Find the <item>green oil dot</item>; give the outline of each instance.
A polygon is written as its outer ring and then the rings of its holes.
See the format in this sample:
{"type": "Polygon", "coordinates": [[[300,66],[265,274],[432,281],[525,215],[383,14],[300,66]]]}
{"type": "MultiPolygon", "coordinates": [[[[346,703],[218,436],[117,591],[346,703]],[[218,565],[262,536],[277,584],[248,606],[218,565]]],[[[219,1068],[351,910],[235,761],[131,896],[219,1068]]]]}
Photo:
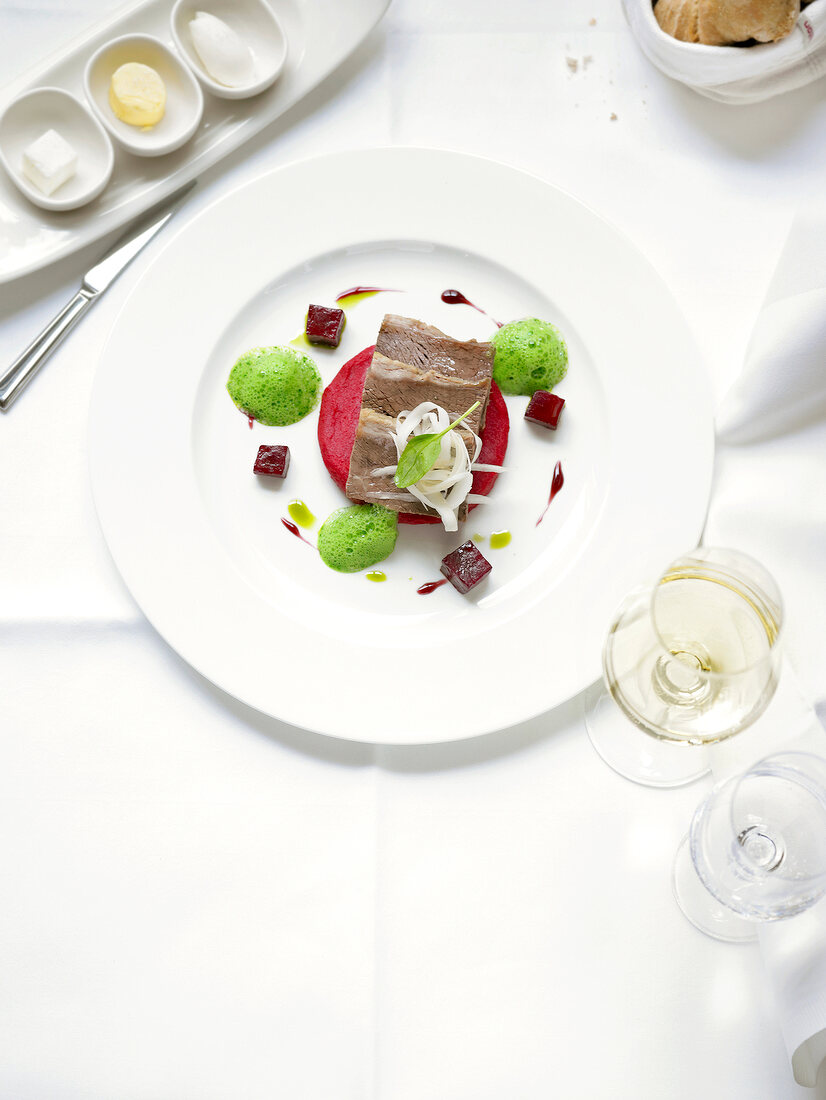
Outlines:
{"type": "Polygon", "coordinates": [[[496,549],[503,548],[511,542],[512,536],[510,532],[506,530],[492,533],[490,539],[490,544],[492,549],[496,549]]]}
{"type": "Polygon", "coordinates": [[[485,535],[478,533],[474,533],[472,537],[475,542],[483,541],[486,537],[485,535]]]}
{"type": "Polygon", "coordinates": [[[373,582],[381,582],[386,581],[387,578],[385,573],[381,571],[375,570],[377,571],[371,571],[366,574],[367,579],[373,582]]]}
{"type": "Polygon", "coordinates": [[[302,332],[292,340],[290,342],[291,345],[298,347],[307,347],[309,348],[314,347],[306,337],[306,332],[302,332]]]}
{"type": "Polygon", "coordinates": [[[288,504],[287,509],[290,516],[297,525],[303,528],[311,528],[316,518],[303,501],[299,500],[293,500],[288,504]]]}

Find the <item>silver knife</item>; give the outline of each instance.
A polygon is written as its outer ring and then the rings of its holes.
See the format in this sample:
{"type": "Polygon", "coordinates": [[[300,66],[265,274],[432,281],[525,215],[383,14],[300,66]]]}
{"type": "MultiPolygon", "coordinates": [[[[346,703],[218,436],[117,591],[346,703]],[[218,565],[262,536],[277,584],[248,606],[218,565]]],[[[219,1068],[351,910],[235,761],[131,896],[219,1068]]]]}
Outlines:
{"type": "Polygon", "coordinates": [[[58,346],[78,321],[108,288],[135,257],[165,225],[197,181],[192,181],[148,212],[132,225],[107,254],[87,272],[77,293],[0,377],[0,410],[6,411],[38,370],[58,346]]]}

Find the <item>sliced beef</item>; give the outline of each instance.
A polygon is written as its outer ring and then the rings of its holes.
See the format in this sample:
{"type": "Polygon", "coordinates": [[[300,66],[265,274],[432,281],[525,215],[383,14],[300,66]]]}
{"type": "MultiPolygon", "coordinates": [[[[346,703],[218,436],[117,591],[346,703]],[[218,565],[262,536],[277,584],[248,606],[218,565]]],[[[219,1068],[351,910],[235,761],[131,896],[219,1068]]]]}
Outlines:
{"type": "MultiPolygon", "coordinates": [[[[397,464],[397,454],[392,435],[395,419],[369,408],[362,408],[356,430],[354,452],[359,448],[359,459],[358,468],[354,470],[352,459],[347,484],[347,497],[358,502],[380,503],[391,510],[409,514],[426,515],[436,515],[433,510],[424,505],[408,492],[397,487],[392,474],[377,475],[372,471],[397,464]]],[[[472,456],[473,439],[470,433],[462,432],[462,436],[472,456]]],[[[458,511],[458,519],[465,519],[468,507],[464,502],[458,511]]]]}
{"type": "Polygon", "coordinates": [[[411,410],[422,402],[429,401],[445,409],[453,421],[478,401],[480,405],[463,423],[478,435],[484,423],[484,415],[490,391],[490,374],[486,379],[470,381],[456,377],[451,379],[434,369],[423,369],[390,359],[376,351],[366,377],[363,398],[363,407],[374,408],[394,417],[404,410],[411,410]]]}
{"type": "MultiPolygon", "coordinates": [[[[479,406],[461,426],[463,437],[472,455],[473,442],[469,430],[479,435],[484,424],[492,377],[493,349],[490,344],[455,340],[440,331],[417,320],[387,314],[382,324],[373,356],[365,378],[361,410],[351,457],[346,492],[351,500],[378,503],[398,512],[426,515],[436,514],[396,485],[392,475],[375,476],[374,469],[397,464],[397,454],[391,435],[397,415],[427,401],[442,406],[454,420],[478,400],[479,406]]],[[[463,504],[458,519],[465,518],[467,506],[463,504]]]]}
{"type": "Polygon", "coordinates": [[[446,377],[468,381],[490,381],[492,364],[493,350],[491,345],[473,340],[464,342],[453,339],[434,327],[417,320],[387,314],[384,319],[376,342],[376,351],[387,358],[424,370],[433,370],[446,377]]]}

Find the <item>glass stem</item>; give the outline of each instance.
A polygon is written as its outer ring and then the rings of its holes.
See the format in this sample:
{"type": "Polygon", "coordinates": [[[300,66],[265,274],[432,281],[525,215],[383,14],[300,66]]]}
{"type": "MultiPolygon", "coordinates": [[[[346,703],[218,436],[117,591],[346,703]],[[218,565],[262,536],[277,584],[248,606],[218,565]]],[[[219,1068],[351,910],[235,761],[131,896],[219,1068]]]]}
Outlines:
{"type": "Polygon", "coordinates": [[[770,872],[776,870],[782,862],[785,854],[785,849],[779,838],[773,838],[765,826],[754,824],[742,830],[738,835],[737,840],[750,863],[761,872],[770,872]]]}
{"type": "Polygon", "coordinates": [[[653,690],[662,701],[670,705],[695,707],[704,703],[710,698],[712,689],[708,680],[701,674],[708,670],[708,660],[701,647],[694,645],[691,649],[677,650],[659,657],[653,666],[651,678],[653,690]]]}

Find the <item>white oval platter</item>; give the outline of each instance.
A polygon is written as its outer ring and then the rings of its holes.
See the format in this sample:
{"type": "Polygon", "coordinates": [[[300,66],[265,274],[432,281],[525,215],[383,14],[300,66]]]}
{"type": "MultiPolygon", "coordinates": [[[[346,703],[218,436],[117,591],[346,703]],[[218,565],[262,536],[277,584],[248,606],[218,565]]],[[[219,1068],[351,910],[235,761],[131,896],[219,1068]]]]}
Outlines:
{"type": "MultiPolygon", "coordinates": [[[[0,171],[0,284],[39,269],[121,227],[183,186],[265,128],[334,71],[370,32],[386,11],[390,0],[262,0],[273,8],[287,40],[289,54],[276,82],[253,98],[242,100],[221,99],[205,93],[203,117],[192,139],[165,156],[138,159],[123,149],[116,149],[113,176],[101,195],[81,209],[57,212],[40,210],[23,195],[4,171],[0,171]]],[[[171,51],[176,51],[171,24],[172,0],[138,0],[126,5],[0,89],[0,113],[26,91],[47,85],[63,89],[87,104],[84,88],[84,69],[95,51],[124,34],[156,35],[171,51]]]]}

